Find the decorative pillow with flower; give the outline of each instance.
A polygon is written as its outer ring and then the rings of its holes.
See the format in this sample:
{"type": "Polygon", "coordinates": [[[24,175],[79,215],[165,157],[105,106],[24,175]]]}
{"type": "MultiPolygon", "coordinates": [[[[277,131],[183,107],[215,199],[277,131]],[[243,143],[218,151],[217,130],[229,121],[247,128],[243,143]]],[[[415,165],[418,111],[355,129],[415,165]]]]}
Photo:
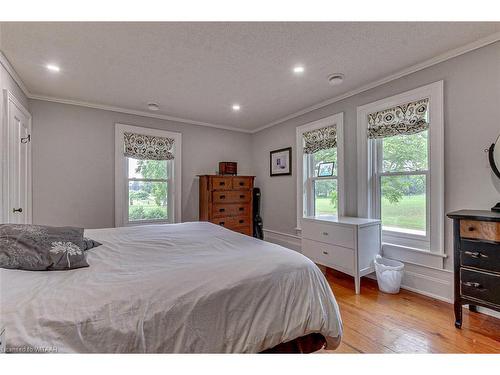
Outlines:
{"type": "Polygon", "coordinates": [[[83,228],[67,227],[54,227],[38,225],[12,224],[1,224],[0,229],[0,268],[30,270],[34,271],[41,270],[65,270],[85,267],[89,266],[86,260],[86,256],[84,251],[83,228]]]}

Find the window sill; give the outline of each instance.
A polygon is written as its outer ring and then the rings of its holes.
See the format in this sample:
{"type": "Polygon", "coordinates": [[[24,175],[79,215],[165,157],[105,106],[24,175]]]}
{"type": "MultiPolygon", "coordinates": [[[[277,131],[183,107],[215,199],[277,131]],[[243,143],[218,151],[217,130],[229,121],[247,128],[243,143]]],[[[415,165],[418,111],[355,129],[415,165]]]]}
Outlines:
{"type": "Polygon", "coordinates": [[[404,246],[384,242],[382,245],[382,254],[387,257],[393,259],[422,266],[440,269],[443,269],[444,265],[444,260],[448,256],[441,252],[432,252],[427,250],[404,246]]]}

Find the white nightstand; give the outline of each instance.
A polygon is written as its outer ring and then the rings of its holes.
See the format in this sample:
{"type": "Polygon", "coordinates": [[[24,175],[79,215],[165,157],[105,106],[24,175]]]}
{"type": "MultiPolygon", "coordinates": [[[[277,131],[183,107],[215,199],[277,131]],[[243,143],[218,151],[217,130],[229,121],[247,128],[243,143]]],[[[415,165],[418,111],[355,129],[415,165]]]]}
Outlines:
{"type": "Polygon", "coordinates": [[[375,271],[373,261],[376,255],[380,253],[381,245],[381,220],[351,217],[319,216],[317,217],[306,217],[302,219],[302,253],[316,263],[353,276],[355,281],[355,293],[360,294],[360,278],[375,271]]]}

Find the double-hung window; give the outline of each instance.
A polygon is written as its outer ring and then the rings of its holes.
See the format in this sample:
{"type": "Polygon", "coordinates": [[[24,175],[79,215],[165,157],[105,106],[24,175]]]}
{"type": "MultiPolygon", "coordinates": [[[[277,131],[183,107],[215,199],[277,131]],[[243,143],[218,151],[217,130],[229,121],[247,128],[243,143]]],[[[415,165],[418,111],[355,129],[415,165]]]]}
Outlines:
{"type": "Polygon", "coordinates": [[[156,223],[171,223],[180,221],[180,165],[181,134],[153,129],[116,124],[115,159],[116,163],[115,182],[115,216],[116,226],[126,225],[156,223]]]}
{"type": "Polygon", "coordinates": [[[341,113],[318,121],[298,127],[297,132],[297,185],[298,195],[297,208],[298,228],[301,218],[307,216],[338,216],[343,215],[343,157],[342,153],[343,129],[343,114],[341,113]]]}
{"type": "Polygon", "coordinates": [[[382,219],[382,237],[383,243],[408,249],[438,252],[443,253],[443,111],[442,82],[438,82],[411,91],[375,102],[358,108],[358,215],[382,219]]]}

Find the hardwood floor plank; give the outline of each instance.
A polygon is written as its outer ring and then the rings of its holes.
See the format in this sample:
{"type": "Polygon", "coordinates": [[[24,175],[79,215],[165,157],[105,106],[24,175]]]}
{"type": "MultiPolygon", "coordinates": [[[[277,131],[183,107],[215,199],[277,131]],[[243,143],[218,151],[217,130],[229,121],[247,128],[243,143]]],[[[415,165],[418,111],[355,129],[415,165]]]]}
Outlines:
{"type": "MultiPolygon", "coordinates": [[[[478,313],[472,313],[464,308],[463,326],[461,330],[454,328],[453,306],[448,303],[405,290],[396,295],[385,294],[379,291],[376,281],[363,277],[361,295],[355,295],[353,278],[335,271],[327,269],[326,276],[339,304],[344,327],[344,333],[341,346],[337,349],[336,353],[500,353],[500,319],[478,313]]],[[[332,351],[321,351],[327,353],[332,351]]]]}

